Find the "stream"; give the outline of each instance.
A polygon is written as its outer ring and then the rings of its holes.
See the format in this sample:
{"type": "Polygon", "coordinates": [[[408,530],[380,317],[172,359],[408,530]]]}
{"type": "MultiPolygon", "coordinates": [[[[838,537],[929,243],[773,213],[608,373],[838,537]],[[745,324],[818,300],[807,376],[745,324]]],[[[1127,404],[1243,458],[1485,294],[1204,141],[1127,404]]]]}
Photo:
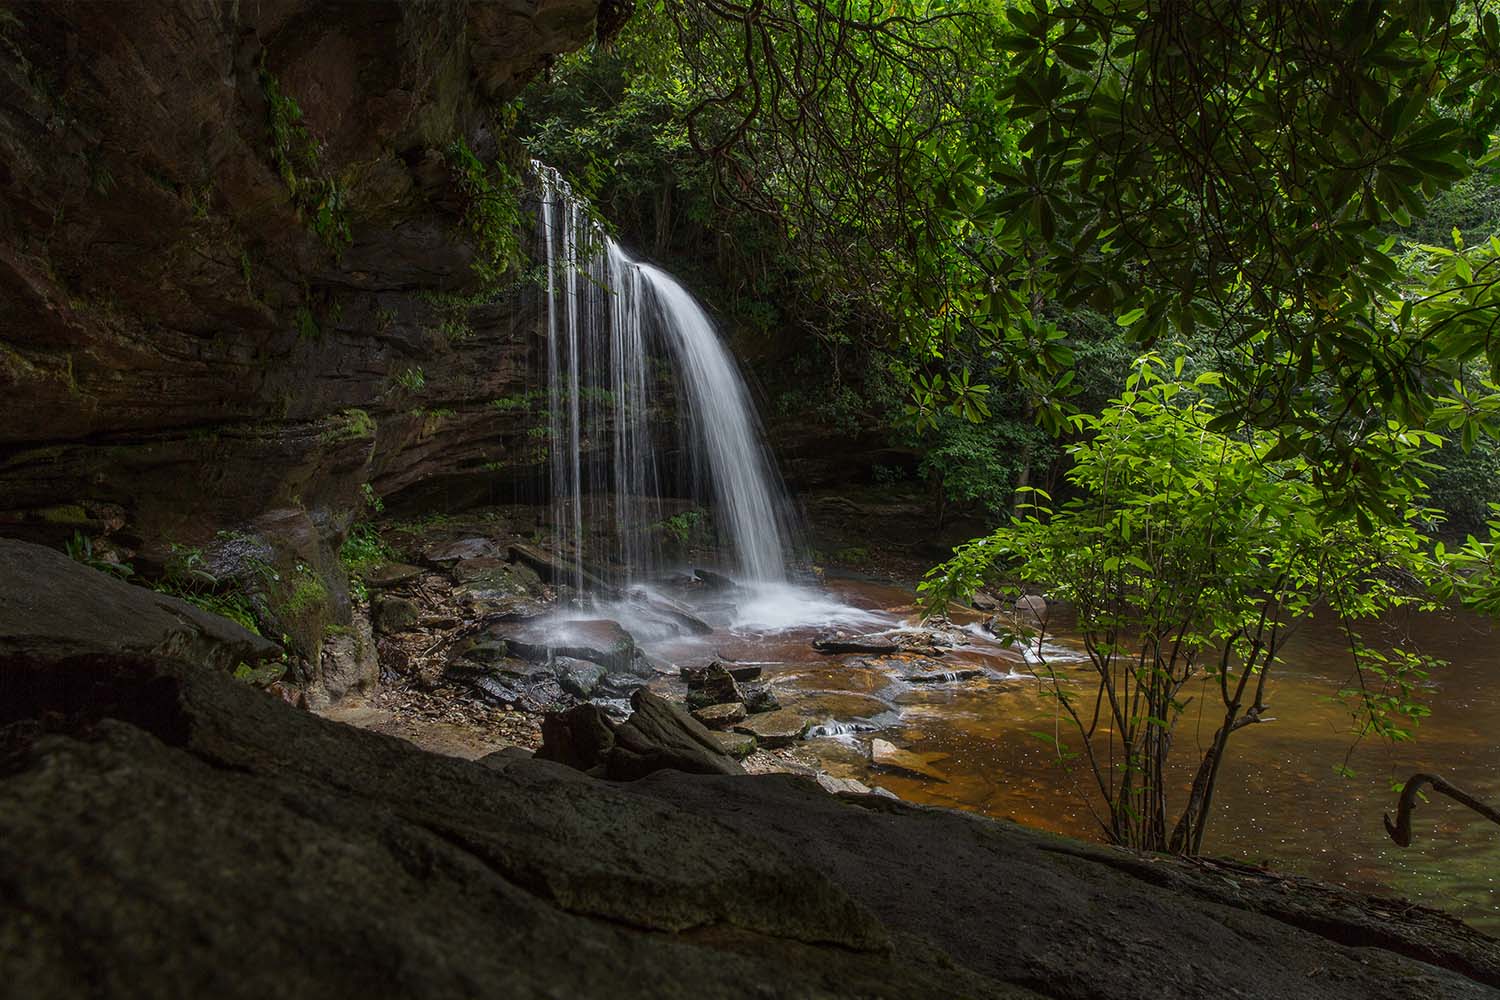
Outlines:
{"type": "MultiPolygon", "coordinates": [[[[1332,696],[1349,680],[1351,659],[1333,622],[1314,619],[1301,626],[1284,647],[1285,664],[1272,680],[1268,701],[1274,721],[1236,733],[1223,773],[1204,851],[1334,882],[1372,893],[1395,894],[1449,911],[1492,933],[1500,933],[1500,829],[1439,796],[1418,806],[1413,846],[1400,849],[1385,834],[1380,817],[1397,801],[1392,786],[1415,771],[1432,770],[1488,801],[1500,801],[1500,684],[1500,657],[1490,625],[1471,616],[1453,615],[1416,618],[1404,631],[1418,648],[1451,661],[1427,682],[1432,712],[1410,744],[1353,740],[1348,708],[1332,696]],[[1352,778],[1336,773],[1346,759],[1352,778]]],[[[1095,841],[1101,834],[1081,794],[1087,774],[1059,767],[1051,747],[1033,733],[1054,731],[1054,708],[1018,651],[1001,647],[977,625],[983,615],[963,621],[970,643],[941,656],[941,671],[980,669],[979,676],[939,683],[908,683],[889,658],[814,652],[809,642],[833,623],[865,632],[916,622],[911,591],[880,582],[832,579],[824,592],[790,588],[763,590],[711,635],[642,641],[649,654],[675,665],[702,664],[716,656],[759,665],[785,707],[814,724],[796,754],[837,777],[851,777],[891,790],[909,801],[965,809],[1095,841]],[[878,737],[921,756],[933,774],[927,777],[871,766],[870,741],[878,737]]],[[[1046,655],[1062,670],[1085,667],[1080,645],[1061,616],[1054,616],[1046,655]]],[[[1211,738],[1215,722],[1190,711],[1177,729],[1184,792],[1197,741],[1211,738]]],[[[685,689],[674,675],[658,683],[680,697],[685,689]]]]}

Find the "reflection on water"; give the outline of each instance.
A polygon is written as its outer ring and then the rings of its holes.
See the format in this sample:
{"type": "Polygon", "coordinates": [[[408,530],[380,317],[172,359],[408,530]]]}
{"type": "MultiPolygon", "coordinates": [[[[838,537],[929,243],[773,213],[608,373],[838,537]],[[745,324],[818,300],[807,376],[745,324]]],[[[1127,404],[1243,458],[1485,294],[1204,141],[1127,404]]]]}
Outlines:
{"type": "MultiPolygon", "coordinates": [[[[1351,660],[1339,632],[1328,622],[1309,621],[1284,646],[1286,663],[1271,679],[1267,701],[1275,721],[1236,732],[1224,766],[1204,850],[1448,909],[1491,933],[1500,933],[1500,829],[1439,796],[1418,806],[1413,846],[1399,849],[1386,835],[1380,818],[1397,800],[1391,786],[1418,770],[1439,773],[1485,800],[1500,803],[1500,657],[1490,625],[1468,616],[1427,616],[1386,637],[1451,661],[1430,679],[1431,712],[1412,743],[1354,742],[1348,708],[1334,696],[1350,679],[1351,660]],[[1334,768],[1346,760],[1355,776],[1342,778],[1334,768]]],[[[913,801],[964,808],[1067,834],[1098,839],[1100,832],[1087,804],[1087,773],[1062,769],[1039,732],[1070,737],[1019,651],[1001,649],[972,631],[974,645],[949,652],[942,666],[982,665],[983,677],[951,684],[906,684],[859,656],[820,657],[807,646],[818,625],[791,626],[795,613],[778,618],[781,629],[733,628],[704,639],[652,645],[654,654],[685,663],[710,651],[735,659],[765,661],[767,675],[793,708],[827,729],[809,744],[829,771],[878,783],[913,801]],[[873,734],[939,761],[943,782],[869,769],[868,742],[873,734]]],[[[837,599],[888,625],[913,618],[910,593],[880,585],[842,581],[832,585],[837,599]]],[[[1198,749],[1212,737],[1218,718],[1189,712],[1176,734],[1184,790],[1198,749]]],[[[1062,626],[1042,652],[1087,683],[1077,645],[1062,626]]],[[[1193,704],[1219,704],[1209,690],[1193,704]]]]}

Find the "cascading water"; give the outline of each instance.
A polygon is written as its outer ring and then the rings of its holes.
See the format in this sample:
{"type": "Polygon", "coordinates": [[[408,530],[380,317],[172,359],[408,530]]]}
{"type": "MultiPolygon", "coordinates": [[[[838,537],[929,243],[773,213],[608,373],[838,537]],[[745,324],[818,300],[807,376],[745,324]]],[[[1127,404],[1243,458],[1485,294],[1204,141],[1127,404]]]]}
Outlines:
{"type": "Polygon", "coordinates": [[[709,501],[713,522],[727,552],[731,570],[743,582],[760,586],[785,582],[788,545],[785,490],[765,447],[748,389],[707,314],[682,285],[661,269],[635,259],[606,234],[556,171],[533,161],[541,186],[541,227],[547,263],[548,392],[552,490],[558,553],[572,557],[575,588],[581,593],[598,584],[583,558],[606,556],[616,566],[599,571],[626,585],[649,577],[661,564],[659,536],[664,519],[669,454],[692,473],[687,491],[709,501]],[[661,448],[653,430],[653,410],[663,405],[654,358],[665,358],[677,408],[678,439],[670,450],[661,448]],[[596,527],[612,526],[612,537],[596,527]]]}

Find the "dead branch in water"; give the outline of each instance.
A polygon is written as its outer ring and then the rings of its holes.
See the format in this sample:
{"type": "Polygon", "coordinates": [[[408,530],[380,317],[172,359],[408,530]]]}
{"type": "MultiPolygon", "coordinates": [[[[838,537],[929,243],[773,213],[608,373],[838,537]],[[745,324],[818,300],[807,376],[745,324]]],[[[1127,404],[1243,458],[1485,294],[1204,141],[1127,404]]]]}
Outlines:
{"type": "Polygon", "coordinates": [[[1407,847],[1411,842],[1411,815],[1422,787],[1430,784],[1434,790],[1448,796],[1495,823],[1500,825],[1500,810],[1490,806],[1439,777],[1423,773],[1416,773],[1406,782],[1399,800],[1397,818],[1393,825],[1388,813],[1383,817],[1385,828],[1394,841],[1400,846],[1407,847]]]}

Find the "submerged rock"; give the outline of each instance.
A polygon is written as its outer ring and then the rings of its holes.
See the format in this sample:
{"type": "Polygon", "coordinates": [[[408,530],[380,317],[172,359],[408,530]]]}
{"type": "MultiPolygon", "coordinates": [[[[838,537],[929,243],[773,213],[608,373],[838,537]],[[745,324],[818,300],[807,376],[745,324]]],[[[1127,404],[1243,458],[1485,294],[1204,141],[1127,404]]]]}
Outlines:
{"type": "Polygon", "coordinates": [[[896,771],[904,772],[910,775],[946,782],[947,778],[942,772],[931,766],[933,761],[946,758],[945,754],[921,754],[899,748],[884,739],[876,738],[871,741],[871,761],[875,766],[896,771]]]}

